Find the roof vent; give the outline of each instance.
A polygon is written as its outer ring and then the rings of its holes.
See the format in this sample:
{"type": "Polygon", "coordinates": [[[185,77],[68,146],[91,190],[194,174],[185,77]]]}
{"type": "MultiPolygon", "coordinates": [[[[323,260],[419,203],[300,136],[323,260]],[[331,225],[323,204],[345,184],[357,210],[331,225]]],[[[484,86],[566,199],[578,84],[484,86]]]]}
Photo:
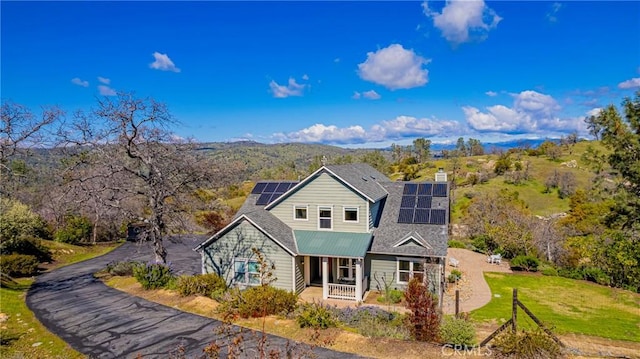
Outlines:
{"type": "Polygon", "coordinates": [[[374,180],[376,179],[376,177],[372,175],[369,176],[374,180]]]}
{"type": "Polygon", "coordinates": [[[367,181],[367,178],[363,176],[362,179],[362,180],[367,181]]]}

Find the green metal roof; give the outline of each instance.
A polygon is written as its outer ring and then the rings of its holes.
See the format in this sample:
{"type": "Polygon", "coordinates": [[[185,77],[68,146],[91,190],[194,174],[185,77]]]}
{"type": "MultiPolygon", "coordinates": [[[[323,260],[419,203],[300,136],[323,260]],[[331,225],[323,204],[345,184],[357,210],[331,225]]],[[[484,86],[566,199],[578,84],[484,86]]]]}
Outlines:
{"type": "Polygon", "coordinates": [[[372,233],[351,233],[343,232],[321,231],[294,230],[295,239],[297,244],[299,254],[317,256],[363,258],[371,243],[372,237],[372,233]]]}

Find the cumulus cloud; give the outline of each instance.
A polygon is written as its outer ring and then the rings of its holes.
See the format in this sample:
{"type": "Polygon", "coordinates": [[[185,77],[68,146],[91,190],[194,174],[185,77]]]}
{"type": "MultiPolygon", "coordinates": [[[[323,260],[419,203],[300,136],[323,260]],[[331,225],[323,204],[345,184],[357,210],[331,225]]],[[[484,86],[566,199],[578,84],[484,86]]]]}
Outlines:
{"type": "Polygon", "coordinates": [[[502,18],[495,13],[495,11],[488,7],[483,0],[448,0],[440,13],[429,8],[427,0],[422,4],[425,15],[433,20],[433,25],[441,31],[444,38],[448,41],[454,44],[458,44],[468,42],[474,40],[483,40],[487,37],[490,30],[495,29],[502,18]]]}
{"type": "Polygon", "coordinates": [[[114,96],[117,94],[115,90],[108,86],[104,85],[99,85],[98,88],[100,95],[107,96],[114,96]]]}
{"type": "Polygon", "coordinates": [[[599,106],[588,111],[586,114],[589,117],[594,116],[598,116],[602,110],[599,106]]]}
{"type": "Polygon", "coordinates": [[[492,97],[494,97],[498,95],[497,92],[492,91],[489,91],[485,92],[486,95],[492,97]]]}
{"type": "Polygon", "coordinates": [[[105,85],[109,85],[111,81],[109,78],[106,78],[98,76],[97,78],[99,82],[105,84],[105,85]]]}
{"type": "Polygon", "coordinates": [[[636,88],[640,87],[640,77],[636,78],[633,78],[625,81],[618,84],[618,88],[623,89],[629,89],[636,88]]]}
{"type": "Polygon", "coordinates": [[[169,71],[179,73],[181,70],[175,66],[173,62],[168,56],[167,54],[162,54],[158,52],[155,52],[151,55],[154,57],[155,61],[149,64],[150,68],[163,71],[169,71]]]}
{"type": "Polygon", "coordinates": [[[563,6],[561,3],[555,2],[551,5],[551,7],[549,11],[546,16],[548,21],[551,22],[556,22],[559,20],[558,19],[557,15],[559,11],[563,6]]]}
{"type": "Polygon", "coordinates": [[[285,98],[291,96],[302,96],[305,89],[308,85],[304,84],[298,84],[294,78],[289,78],[287,85],[280,85],[273,80],[269,84],[271,92],[275,98],[285,98]]]}
{"type": "Polygon", "coordinates": [[[406,138],[419,137],[448,136],[451,133],[461,133],[463,130],[458,122],[452,121],[445,121],[434,119],[419,118],[408,116],[399,116],[391,120],[384,121],[374,125],[368,130],[359,125],[344,127],[338,127],[334,125],[315,124],[307,128],[298,131],[287,133],[278,133],[273,135],[274,139],[279,142],[329,143],[334,144],[356,144],[382,142],[390,140],[398,140],[406,138]]]}
{"type": "Polygon", "coordinates": [[[561,118],[559,114],[561,107],[553,97],[531,90],[511,95],[514,99],[511,107],[500,105],[489,106],[483,111],[470,105],[462,108],[467,122],[472,129],[479,132],[499,132],[509,134],[546,134],[551,132],[564,133],[576,131],[584,134],[585,126],[583,117],[561,118]]]}
{"type": "Polygon", "coordinates": [[[398,44],[394,44],[374,52],[368,52],[366,61],[358,65],[358,73],[361,78],[367,81],[382,85],[392,90],[399,89],[407,89],[425,85],[428,81],[428,71],[422,67],[431,61],[418,55],[412,50],[404,49],[402,45],[398,44]]]}
{"type": "Polygon", "coordinates": [[[89,86],[89,82],[85,80],[81,80],[80,78],[76,77],[71,80],[71,84],[72,83],[76,85],[84,87],[88,87],[89,86]]]}

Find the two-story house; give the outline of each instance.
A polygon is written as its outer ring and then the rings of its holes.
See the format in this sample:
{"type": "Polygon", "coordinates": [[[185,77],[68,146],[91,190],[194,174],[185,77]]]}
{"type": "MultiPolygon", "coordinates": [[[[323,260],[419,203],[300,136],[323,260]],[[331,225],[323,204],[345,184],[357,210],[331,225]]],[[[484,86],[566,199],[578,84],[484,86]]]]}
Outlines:
{"type": "Polygon", "coordinates": [[[447,251],[449,212],[449,190],[446,175],[435,182],[394,182],[367,164],[325,165],[300,182],[282,181],[258,182],[230,224],[195,248],[202,256],[202,273],[214,272],[226,279],[229,285],[245,286],[258,285],[260,281],[259,267],[253,248],[259,250],[273,267],[272,271],[277,279],[271,285],[300,293],[309,285],[322,286],[324,300],[328,298],[361,301],[367,290],[383,278],[395,288],[401,289],[414,277],[422,279],[441,298],[444,285],[444,268],[447,251]]]}

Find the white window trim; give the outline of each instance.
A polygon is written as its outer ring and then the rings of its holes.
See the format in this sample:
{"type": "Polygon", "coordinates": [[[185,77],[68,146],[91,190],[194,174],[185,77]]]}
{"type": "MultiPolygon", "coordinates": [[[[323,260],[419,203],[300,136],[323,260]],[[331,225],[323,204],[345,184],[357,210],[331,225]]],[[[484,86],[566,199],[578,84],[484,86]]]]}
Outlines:
{"type": "Polygon", "coordinates": [[[309,219],[309,206],[307,205],[293,205],[293,220],[296,221],[308,221],[309,219]],[[303,206],[306,210],[306,218],[297,218],[296,215],[296,211],[298,208],[302,208],[303,206]]]}
{"type": "Polygon", "coordinates": [[[340,270],[344,268],[348,270],[349,277],[339,277],[339,279],[355,280],[356,264],[356,260],[353,258],[339,257],[337,260],[337,272],[339,276],[341,274],[340,270]],[[348,261],[348,265],[344,266],[339,263],[343,259],[347,259],[348,261]]]}
{"type": "Polygon", "coordinates": [[[250,272],[249,269],[249,262],[253,262],[259,265],[258,261],[254,259],[245,258],[237,257],[239,258],[234,258],[233,274],[233,278],[234,284],[244,286],[258,286],[260,285],[260,281],[257,283],[251,284],[249,278],[250,278],[250,274],[258,274],[259,276],[260,272],[259,271],[255,272],[250,272]],[[245,275],[244,282],[240,282],[236,281],[236,274],[235,263],[242,261],[243,261],[246,269],[245,275]]]}
{"type": "MultiPolygon", "coordinates": [[[[332,205],[319,205],[317,208],[317,216],[318,220],[317,224],[318,230],[324,230],[329,231],[333,230],[333,216],[334,210],[332,205]],[[320,212],[323,210],[327,210],[327,209],[331,211],[331,217],[329,217],[331,226],[328,228],[321,228],[321,224],[320,226],[321,221],[320,212]]],[[[328,217],[322,217],[326,219],[328,217]]]]}
{"type": "Polygon", "coordinates": [[[360,218],[359,207],[360,206],[343,206],[343,212],[342,210],[343,216],[343,222],[348,223],[359,223],[360,218]],[[346,213],[344,213],[348,210],[353,210],[355,209],[356,210],[356,214],[357,218],[355,221],[349,220],[346,219],[346,213]]]}
{"type": "MultiPolygon", "coordinates": [[[[418,262],[418,263],[422,262],[423,268],[423,278],[427,277],[426,276],[426,259],[422,258],[396,257],[396,278],[397,284],[408,284],[408,282],[402,281],[400,279],[400,270],[399,265],[400,261],[403,261],[413,263],[418,262]]],[[[413,278],[413,265],[411,264],[409,268],[409,275],[410,279],[413,278]]],[[[407,272],[405,269],[401,272],[407,272]]]]}

